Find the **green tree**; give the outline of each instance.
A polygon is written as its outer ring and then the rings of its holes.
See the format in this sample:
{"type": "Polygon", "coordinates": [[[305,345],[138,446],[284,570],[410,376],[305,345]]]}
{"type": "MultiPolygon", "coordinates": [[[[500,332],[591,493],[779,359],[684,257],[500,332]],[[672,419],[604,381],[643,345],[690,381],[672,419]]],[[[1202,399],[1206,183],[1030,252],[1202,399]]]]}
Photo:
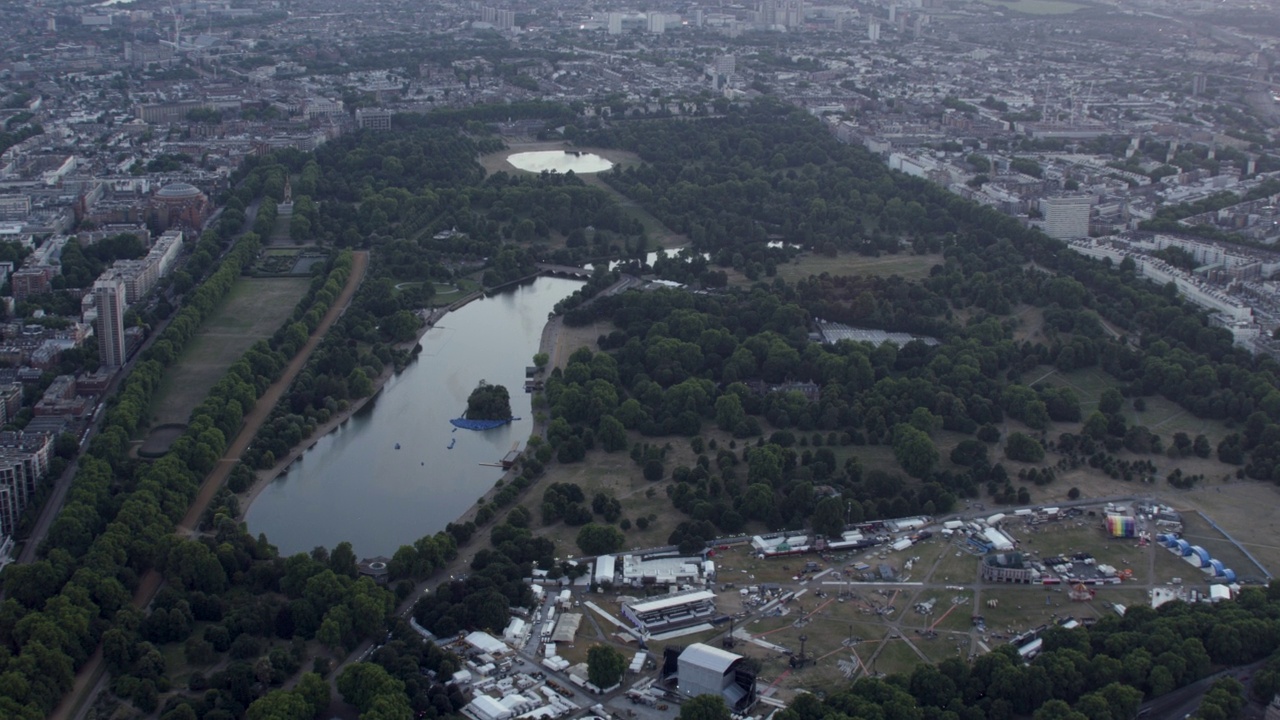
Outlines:
{"type": "Polygon", "coordinates": [[[363,713],[372,708],[376,699],[384,695],[404,695],[404,684],[390,675],[381,666],[367,662],[360,662],[348,666],[337,679],[337,687],[345,702],[354,706],[363,713]]]}
{"type": "Polygon", "coordinates": [[[625,540],[623,533],[612,525],[603,525],[595,523],[586,523],[579,531],[576,538],[576,544],[585,555],[605,555],[616,551],[621,548],[625,540]]]}
{"type": "Polygon", "coordinates": [[[343,541],[335,547],[329,558],[329,567],[336,576],[354,578],[358,575],[357,560],[351,542],[343,541]]]}
{"type": "Polygon", "coordinates": [[[482,380],[468,398],[468,405],[465,417],[469,419],[492,420],[505,420],[512,418],[509,393],[506,387],[501,385],[492,385],[482,380]]]}
{"type": "Polygon", "coordinates": [[[613,416],[607,414],[600,417],[595,435],[604,450],[611,453],[626,449],[627,445],[627,438],[626,429],[622,422],[613,416]]]}
{"type": "Polygon", "coordinates": [[[939,454],[928,434],[908,424],[900,424],[894,427],[893,444],[894,455],[905,472],[913,477],[922,478],[928,475],[939,461],[939,454]]]}
{"type": "Polygon", "coordinates": [[[1108,388],[1101,394],[1098,408],[1099,412],[1109,415],[1118,412],[1123,405],[1124,400],[1122,394],[1115,388],[1108,388]]]}
{"type": "Polygon", "coordinates": [[[246,720],[308,720],[314,716],[314,712],[302,695],[293,691],[275,690],[254,701],[249,707],[246,714],[246,720]]]}
{"type": "Polygon", "coordinates": [[[1032,717],[1032,720],[1091,720],[1088,716],[1073,710],[1065,701],[1058,699],[1053,699],[1048,701],[1038,708],[1032,717]]]}
{"type": "Polygon", "coordinates": [[[1009,459],[1022,462],[1035,463],[1043,460],[1045,452],[1043,446],[1036,440],[1020,432],[1014,432],[1009,435],[1006,442],[1005,454],[1009,459]]]}
{"type": "Polygon", "coordinates": [[[311,716],[318,717],[326,711],[331,701],[329,684],[316,672],[309,672],[302,675],[294,691],[304,699],[312,711],[311,716]]]}
{"type": "Polygon", "coordinates": [[[843,532],[845,525],[845,505],[840,497],[827,497],[820,501],[815,508],[811,520],[812,526],[815,533],[828,537],[837,537],[843,532]]]}
{"type": "Polygon", "coordinates": [[[721,695],[703,694],[683,703],[678,716],[678,720],[731,720],[731,714],[721,695]]]}
{"type": "Polygon", "coordinates": [[[719,429],[725,432],[733,432],[746,419],[746,414],[742,406],[740,398],[735,394],[727,393],[720,396],[715,403],[715,417],[719,429]]]}
{"type": "Polygon", "coordinates": [[[621,653],[609,646],[598,644],[589,649],[587,658],[588,668],[588,680],[599,688],[603,689],[612,687],[619,683],[627,666],[626,659],[621,653]]]}

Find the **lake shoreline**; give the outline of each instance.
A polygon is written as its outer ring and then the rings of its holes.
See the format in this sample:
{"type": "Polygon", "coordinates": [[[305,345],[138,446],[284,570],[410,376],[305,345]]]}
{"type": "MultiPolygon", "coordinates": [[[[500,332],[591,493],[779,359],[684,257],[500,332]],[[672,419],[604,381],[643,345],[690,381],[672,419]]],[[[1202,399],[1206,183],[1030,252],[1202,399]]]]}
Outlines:
{"type": "MultiPolygon", "coordinates": [[[[255,471],[255,479],[250,488],[237,495],[240,505],[237,520],[246,523],[250,511],[263,491],[284,474],[323,439],[348,422],[372,400],[380,396],[393,376],[398,374],[394,368],[387,368],[373,380],[374,390],[369,396],[351,402],[348,407],[317,427],[314,431],[269,468],[255,471]]],[[[548,354],[549,360],[546,371],[563,367],[576,347],[566,347],[563,317],[551,316],[542,325],[536,352],[548,354]]],[[[514,479],[520,473],[516,468],[503,472],[459,514],[447,522],[458,524],[474,520],[483,506],[489,503],[499,490],[514,479]]],[[[451,313],[477,299],[488,296],[490,292],[474,292],[448,306],[431,310],[414,340],[399,347],[420,347],[423,336],[451,313]]],[[[528,436],[521,440],[522,450],[527,452],[530,439],[535,436],[545,437],[548,420],[537,408],[530,407],[532,425],[528,436]]],[[[350,539],[337,537],[333,542],[350,539]]],[[[568,344],[575,345],[571,339],[568,344]]]]}
{"type": "MultiPolygon", "coordinates": [[[[255,471],[255,479],[251,487],[237,495],[240,504],[237,522],[246,523],[249,511],[262,492],[285,473],[324,438],[340,428],[371,401],[381,395],[386,385],[397,373],[393,367],[388,367],[373,380],[374,390],[370,395],[352,402],[347,408],[329,419],[269,468],[255,471]]],[[[538,352],[549,354],[548,371],[567,362],[568,354],[560,345],[562,317],[556,316],[547,320],[541,331],[538,352]]],[[[475,519],[481,507],[491,501],[498,491],[519,473],[515,468],[506,471],[451,522],[458,524],[475,519]]],[[[415,340],[402,346],[412,347],[419,346],[425,334],[450,313],[488,293],[473,293],[472,295],[446,307],[432,310],[415,340]]],[[[547,421],[544,417],[540,422],[538,410],[531,408],[533,424],[530,435],[522,440],[522,449],[527,450],[529,438],[535,435],[544,435],[547,421]]]]}
{"type": "MultiPolygon", "coordinates": [[[[261,493],[322,439],[341,427],[370,402],[379,396],[387,383],[397,372],[393,366],[387,366],[373,381],[373,392],[350,403],[346,409],[334,414],[328,421],[316,427],[314,431],[275,463],[272,467],[255,471],[255,479],[250,488],[237,495],[239,506],[238,522],[245,522],[250,508],[261,493]]],[[[452,305],[442,309],[433,309],[411,343],[403,343],[400,347],[414,348],[419,346],[423,337],[444,317],[456,307],[452,305]]],[[[465,305],[471,298],[467,298],[457,306],[465,305]]]]}

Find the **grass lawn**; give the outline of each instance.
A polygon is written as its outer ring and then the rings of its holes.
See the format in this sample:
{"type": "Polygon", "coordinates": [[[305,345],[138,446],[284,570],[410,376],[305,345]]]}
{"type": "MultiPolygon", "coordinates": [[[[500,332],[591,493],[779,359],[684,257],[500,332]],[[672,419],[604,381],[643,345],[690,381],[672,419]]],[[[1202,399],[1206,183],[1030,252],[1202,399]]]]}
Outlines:
{"type": "Polygon", "coordinates": [[[812,253],[805,252],[789,263],[777,267],[777,275],[790,283],[824,273],[834,276],[888,276],[897,275],[910,280],[918,280],[928,277],[930,269],[944,260],[940,254],[915,255],[907,253],[889,254],[873,257],[850,252],[842,252],[834,258],[812,253]]]}
{"type": "Polygon", "coordinates": [[[1119,387],[1120,383],[1104,371],[1096,367],[1086,368],[1064,373],[1046,365],[1042,365],[1023,375],[1022,383],[1034,383],[1038,386],[1059,387],[1067,387],[1075,391],[1080,401],[1082,416],[1086,417],[1098,408],[1098,403],[1102,392],[1111,387],[1119,387]]]}
{"type": "Polygon", "coordinates": [[[450,304],[481,288],[480,283],[470,279],[463,278],[458,280],[453,284],[434,283],[435,292],[429,304],[433,307],[442,307],[450,304]]]}
{"type": "Polygon", "coordinates": [[[891,674],[900,673],[909,673],[922,662],[920,657],[903,639],[889,639],[883,650],[879,654],[872,665],[872,671],[879,673],[891,674]]]}
{"type": "Polygon", "coordinates": [[[953,545],[949,545],[947,554],[942,559],[933,573],[930,582],[937,583],[963,585],[969,585],[976,581],[979,573],[980,557],[961,550],[953,545]]]}
{"type": "MultiPolygon", "coordinates": [[[[940,632],[936,638],[914,637],[912,639],[916,646],[935,664],[950,658],[966,659],[970,650],[971,639],[967,632],[963,633],[950,633],[940,632]]],[[[965,612],[962,618],[966,626],[971,625],[969,613],[965,612]]],[[[953,616],[961,612],[961,610],[957,610],[953,616]]]]}
{"type": "Polygon", "coordinates": [[[993,588],[984,588],[981,594],[981,607],[975,608],[972,613],[984,616],[988,634],[988,645],[1001,643],[1002,638],[993,638],[992,634],[1005,635],[1016,634],[1045,623],[1053,613],[1061,616],[1079,613],[1072,611],[1073,602],[1069,600],[1065,589],[1060,593],[1055,590],[1063,586],[1001,586],[993,588]],[[998,603],[994,608],[988,605],[992,599],[998,603]]]}
{"type": "Polygon", "coordinates": [[[937,598],[933,614],[924,619],[928,621],[923,627],[933,626],[934,630],[941,634],[947,632],[968,633],[972,626],[973,607],[972,603],[973,593],[969,591],[931,591],[928,596],[937,598]],[[966,602],[958,603],[952,603],[955,598],[966,598],[966,602]]]}
{"type": "MultiPolygon", "coordinates": [[[[1280,523],[1274,509],[1280,502],[1280,489],[1269,483],[1233,480],[1227,483],[1210,480],[1189,491],[1170,491],[1164,499],[1184,512],[1184,520],[1188,518],[1187,509],[1199,509],[1237,539],[1256,558],[1273,573],[1280,567],[1280,523]]],[[[1201,544],[1212,552],[1218,547],[1201,542],[1200,538],[1209,539],[1214,532],[1197,517],[1188,525],[1187,533],[1198,536],[1194,544],[1201,544]]],[[[1237,566],[1227,563],[1230,557],[1224,549],[1224,557],[1220,558],[1240,576],[1254,573],[1249,562],[1237,566]]]]}
{"type": "MultiPolygon", "coordinates": [[[[1193,545],[1197,545],[1206,549],[1212,558],[1222,561],[1226,568],[1233,569],[1239,578],[1254,577],[1262,578],[1262,571],[1244,554],[1200,516],[1194,513],[1183,513],[1183,538],[1193,545]]],[[[1200,570],[1183,562],[1186,569],[1185,577],[1203,580],[1209,578],[1200,570]]],[[[1249,533],[1242,531],[1241,536],[1258,539],[1249,533]]]]}
{"type": "Polygon", "coordinates": [[[1076,611],[1067,613],[1077,618],[1088,617],[1090,613],[1099,618],[1114,614],[1114,605],[1119,604],[1127,607],[1150,606],[1150,592],[1144,588],[1117,586],[1099,588],[1097,595],[1092,602],[1084,603],[1070,603],[1070,608],[1076,611]]]}
{"type": "Polygon", "coordinates": [[[270,337],[288,317],[310,284],[310,278],[240,278],[233,286],[219,308],[208,319],[177,361],[165,374],[156,393],[151,410],[152,424],[185,423],[193,410],[232,364],[257,340],[270,337]]]}
{"type": "MultiPolygon", "coordinates": [[[[1129,425],[1144,425],[1167,440],[1177,432],[1185,432],[1192,438],[1203,433],[1215,445],[1228,431],[1221,421],[1198,418],[1166,397],[1158,396],[1143,398],[1145,409],[1141,412],[1134,410],[1132,400],[1126,399],[1121,411],[1129,425]]],[[[1101,394],[1110,387],[1120,388],[1121,383],[1100,368],[1086,368],[1064,373],[1056,370],[1050,366],[1042,365],[1023,375],[1022,382],[1043,386],[1067,387],[1073,389],[1078,396],[1083,418],[1097,410],[1101,394]]],[[[1061,432],[1057,426],[1065,424],[1057,423],[1050,430],[1061,432]]]]}
{"type": "Polygon", "coordinates": [[[1161,396],[1145,398],[1145,410],[1139,413],[1133,409],[1132,402],[1126,401],[1122,411],[1128,425],[1145,425],[1153,432],[1165,439],[1167,445],[1175,433],[1183,432],[1193,439],[1200,434],[1204,434],[1215,448],[1221,439],[1229,433],[1222,421],[1199,418],[1175,403],[1161,396]]]}
{"type": "MultiPolygon", "coordinates": [[[[1178,555],[1158,547],[1155,552],[1154,563],[1155,582],[1160,585],[1172,585],[1174,579],[1179,579],[1183,585],[1194,586],[1207,579],[1200,570],[1188,564],[1178,555]]],[[[1199,544],[1199,540],[1187,540],[1199,544]]]]}

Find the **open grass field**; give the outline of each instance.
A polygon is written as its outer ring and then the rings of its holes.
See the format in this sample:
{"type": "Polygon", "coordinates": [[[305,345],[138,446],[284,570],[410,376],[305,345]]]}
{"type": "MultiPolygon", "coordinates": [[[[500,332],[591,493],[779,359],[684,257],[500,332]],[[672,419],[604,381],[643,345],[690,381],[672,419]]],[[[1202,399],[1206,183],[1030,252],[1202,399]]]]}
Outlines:
{"type": "Polygon", "coordinates": [[[221,305],[208,320],[177,361],[165,374],[156,393],[151,410],[152,424],[185,423],[191,412],[228,368],[257,340],[270,337],[288,317],[309,286],[308,278],[241,278],[233,286],[221,305]]]}
{"type": "MultiPolygon", "coordinates": [[[[1183,513],[1183,538],[1193,545],[1198,545],[1208,550],[1212,558],[1222,561],[1226,567],[1234,570],[1239,578],[1263,578],[1263,571],[1221,533],[1214,529],[1206,520],[1196,513],[1183,513]]],[[[1202,571],[1184,562],[1188,576],[1195,577],[1202,571]]]]}
{"type": "Polygon", "coordinates": [[[981,605],[971,612],[984,618],[988,632],[988,644],[998,643],[1010,636],[1046,623],[1052,615],[1064,616],[1073,614],[1074,603],[1069,600],[1065,590],[1059,594],[1053,586],[1002,586],[985,588],[981,594],[981,605]],[[991,601],[995,601],[995,606],[990,605],[991,601]]]}
{"type": "Polygon", "coordinates": [[[1145,411],[1139,412],[1134,410],[1131,402],[1127,402],[1122,412],[1130,425],[1145,425],[1153,432],[1165,438],[1171,438],[1176,432],[1183,432],[1192,438],[1203,433],[1214,446],[1229,432],[1221,421],[1199,418],[1170,400],[1160,396],[1145,398],[1145,411]]]}
{"type": "Polygon", "coordinates": [[[445,307],[482,288],[480,283],[467,278],[462,278],[451,284],[435,283],[435,292],[429,304],[433,307],[445,307]]]}
{"type": "MultiPolygon", "coordinates": [[[[1229,432],[1221,421],[1198,418],[1172,401],[1159,395],[1144,398],[1145,410],[1139,411],[1134,409],[1132,400],[1126,399],[1121,411],[1129,425],[1145,425],[1153,432],[1167,439],[1177,432],[1185,432],[1192,438],[1203,433],[1214,445],[1229,432]]],[[[1097,409],[1101,394],[1109,388],[1118,387],[1122,384],[1098,367],[1086,368],[1064,373],[1049,366],[1040,366],[1022,375],[1022,382],[1036,386],[1066,387],[1074,390],[1079,398],[1082,415],[1086,417],[1097,409]]]]}
{"type": "Polygon", "coordinates": [[[832,276],[887,276],[897,275],[910,280],[918,280],[928,277],[931,268],[944,261],[940,254],[915,255],[907,253],[889,254],[873,257],[850,252],[843,252],[833,258],[818,254],[806,252],[789,263],[778,266],[777,275],[790,283],[816,275],[826,273],[832,276]]]}
{"type": "MultiPolygon", "coordinates": [[[[1144,398],[1145,409],[1140,412],[1134,409],[1132,401],[1127,399],[1122,408],[1122,413],[1130,425],[1145,425],[1154,432],[1164,437],[1170,437],[1177,432],[1184,432],[1193,437],[1198,434],[1205,434],[1214,444],[1228,433],[1225,426],[1219,421],[1198,418],[1172,401],[1158,395],[1144,398]]],[[[1119,382],[1099,368],[1087,368],[1065,373],[1059,372],[1047,366],[1042,366],[1024,376],[1024,383],[1039,379],[1041,383],[1073,389],[1079,396],[1082,414],[1086,417],[1097,409],[1101,394],[1109,388],[1121,386],[1119,382]]]]}
{"type": "MultiPolygon", "coordinates": [[[[1280,571],[1280,521],[1273,510],[1280,504],[1280,488],[1272,484],[1250,481],[1233,481],[1227,483],[1207,482],[1189,491],[1171,492],[1165,494],[1165,500],[1178,509],[1199,509],[1230,533],[1273,574],[1280,571]]],[[[1240,574],[1245,574],[1241,567],[1232,567],[1240,574]]],[[[1198,525],[1195,534],[1206,535],[1200,531],[1198,525]]]]}
{"type": "Polygon", "coordinates": [[[988,5],[1030,15],[1055,15],[1068,14],[1088,7],[1087,5],[1061,0],[981,0],[988,5]]]}
{"type": "Polygon", "coordinates": [[[979,558],[953,544],[947,544],[945,554],[932,573],[933,582],[939,582],[948,584],[967,585],[974,583],[978,577],[979,565],[979,558]]]}
{"type": "Polygon", "coordinates": [[[892,674],[899,673],[910,673],[913,668],[922,662],[921,656],[903,639],[888,639],[883,649],[871,664],[871,670],[876,673],[892,674]]]}
{"type": "Polygon", "coordinates": [[[1201,582],[1202,578],[1201,572],[1184,561],[1181,557],[1162,548],[1158,548],[1154,554],[1154,573],[1156,585],[1173,585],[1176,578],[1180,584],[1192,585],[1201,582]]]}

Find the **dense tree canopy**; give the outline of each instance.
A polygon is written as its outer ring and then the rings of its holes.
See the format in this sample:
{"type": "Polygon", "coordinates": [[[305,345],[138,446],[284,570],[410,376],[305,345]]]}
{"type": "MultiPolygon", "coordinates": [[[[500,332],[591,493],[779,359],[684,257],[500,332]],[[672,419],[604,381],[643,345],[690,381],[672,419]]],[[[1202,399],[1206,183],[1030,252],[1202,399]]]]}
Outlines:
{"type": "Polygon", "coordinates": [[[476,388],[469,394],[465,417],[474,420],[504,420],[512,417],[509,392],[505,386],[497,384],[490,384],[482,380],[476,388]]]}
{"type": "Polygon", "coordinates": [[[627,666],[626,658],[618,651],[610,646],[597,644],[591,647],[588,651],[587,661],[588,667],[588,680],[599,688],[610,688],[619,683],[627,666]]]}

